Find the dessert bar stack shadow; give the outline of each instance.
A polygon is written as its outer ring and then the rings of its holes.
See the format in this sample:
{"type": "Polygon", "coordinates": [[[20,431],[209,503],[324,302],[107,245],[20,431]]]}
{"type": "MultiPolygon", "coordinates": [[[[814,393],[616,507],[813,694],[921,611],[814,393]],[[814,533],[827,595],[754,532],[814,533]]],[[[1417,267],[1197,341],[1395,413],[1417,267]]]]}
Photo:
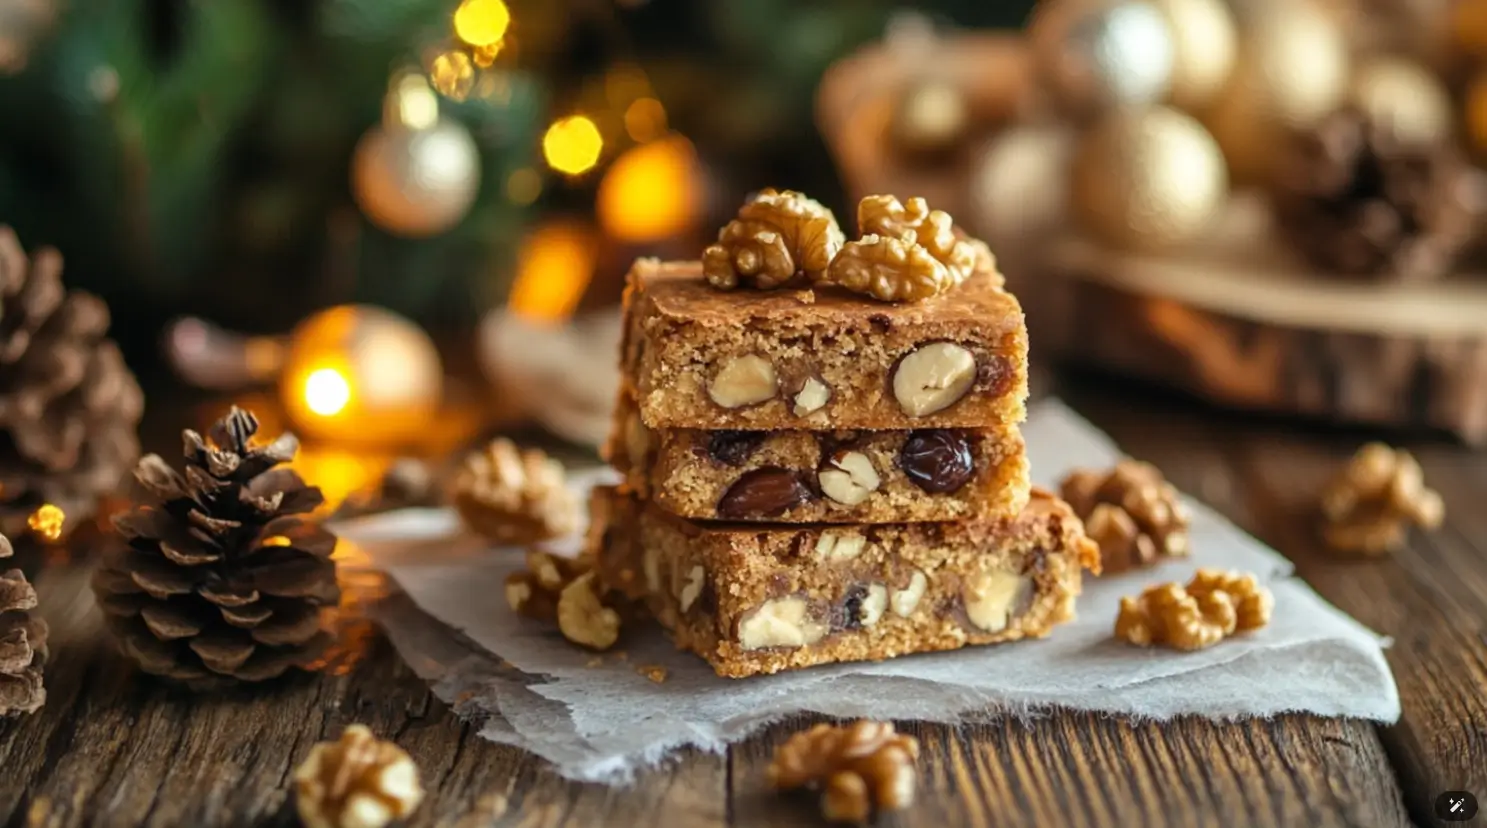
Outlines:
{"type": "Polygon", "coordinates": [[[1097,566],[1098,553],[1068,505],[1032,487],[1020,428],[1027,398],[1027,336],[1021,307],[1004,285],[985,246],[952,233],[948,217],[913,198],[906,209],[890,196],[865,199],[858,216],[862,239],[845,243],[825,209],[797,194],[768,192],[745,206],[699,262],[636,261],[628,277],[621,362],[622,386],[606,454],[623,483],[594,491],[589,546],[607,586],[635,600],[669,632],[675,644],[706,659],[720,676],[741,677],[840,661],[869,660],[1044,636],[1072,616],[1084,568],[1097,566]]]}

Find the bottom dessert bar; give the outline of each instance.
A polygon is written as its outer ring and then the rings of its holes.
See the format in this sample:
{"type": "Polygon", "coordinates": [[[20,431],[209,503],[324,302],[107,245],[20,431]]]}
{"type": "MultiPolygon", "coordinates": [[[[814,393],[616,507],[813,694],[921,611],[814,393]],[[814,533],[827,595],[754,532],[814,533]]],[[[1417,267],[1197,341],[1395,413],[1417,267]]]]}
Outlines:
{"type": "Polygon", "coordinates": [[[1018,518],[1000,521],[852,526],[702,525],[671,516],[609,487],[594,493],[591,542],[607,585],[641,601],[670,634],[677,647],[702,655],[720,676],[742,677],[835,662],[873,660],[1047,635],[1055,625],[1072,618],[1084,568],[1098,567],[1098,552],[1067,504],[1038,489],[1018,518]]]}

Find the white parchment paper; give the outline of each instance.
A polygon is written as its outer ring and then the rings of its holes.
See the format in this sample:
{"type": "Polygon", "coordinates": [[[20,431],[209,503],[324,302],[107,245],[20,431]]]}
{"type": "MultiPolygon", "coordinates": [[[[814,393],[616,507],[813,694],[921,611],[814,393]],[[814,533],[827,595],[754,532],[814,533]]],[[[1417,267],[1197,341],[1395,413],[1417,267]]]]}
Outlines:
{"type": "MultiPolygon", "coordinates": [[[[717,678],[701,659],[674,650],[657,627],[629,634],[621,652],[597,656],[566,644],[553,628],[515,616],[504,604],[503,579],[522,562],[513,550],[485,549],[458,533],[458,522],[447,510],[408,510],[342,523],[337,531],[360,545],[403,587],[409,600],[391,603],[381,619],[394,645],[443,699],[484,720],[482,736],[535,751],[572,779],[618,783],[682,745],[718,750],[771,720],[804,710],[829,715],[952,722],[1008,715],[1029,715],[1051,705],[1161,719],[1187,713],[1226,719],[1298,711],[1392,722],[1399,716],[1399,698],[1378,638],[1293,578],[1289,562],[1200,504],[1193,503],[1192,558],[1117,577],[1086,579],[1077,620],[1056,629],[1048,639],[903,658],[881,663],[835,665],[741,681],[717,678]],[[1119,599],[1157,581],[1186,580],[1199,565],[1252,571],[1268,582],[1277,598],[1270,626],[1197,653],[1130,647],[1110,637],[1119,599]],[[667,680],[658,683],[642,674],[642,667],[665,667],[667,680]]],[[[1024,430],[1036,482],[1049,487],[1072,467],[1109,465],[1119,454],[1109,439],[1056,400],[1036,405],[1024,430]]],[[[606,474],[595,472],[573,481],[585,489],[606,474]]]]}

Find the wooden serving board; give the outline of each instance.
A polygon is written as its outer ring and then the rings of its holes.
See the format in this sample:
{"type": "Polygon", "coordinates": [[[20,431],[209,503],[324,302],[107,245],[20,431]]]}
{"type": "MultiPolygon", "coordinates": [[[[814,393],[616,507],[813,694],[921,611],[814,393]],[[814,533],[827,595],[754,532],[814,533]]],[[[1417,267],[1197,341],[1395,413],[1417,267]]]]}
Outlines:
{"type": "Polygon", "coordinates": [[[1104,249],[1084,239],[1063,239],[1048,250],[1049,287],[1061,294],[1047,305],[1059,318],[1038,344],[1080,361],[1167,383],[1222,404],[1357,423],[1447,430],[1472,443],[1487,443],[1487,279],[1470,273],[1425,285],[1380,284],[1335,278],[1304,267],[1270,234],[1268,212],[1256,197],[1236,197],[1209,235],[1180,250],[1144,255],[1104,249]]]}

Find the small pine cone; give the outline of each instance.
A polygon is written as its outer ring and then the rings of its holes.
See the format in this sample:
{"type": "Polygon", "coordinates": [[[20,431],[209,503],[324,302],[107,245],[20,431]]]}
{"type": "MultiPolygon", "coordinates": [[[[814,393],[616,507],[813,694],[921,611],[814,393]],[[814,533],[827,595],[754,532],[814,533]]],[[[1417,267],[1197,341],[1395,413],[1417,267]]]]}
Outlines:
{"type": "Polygon", "coordinates": [[[1188,526],[1189,516],[1180,496],[1155,466],[1125,458],[1107,472],[1076,470],[1061,482],[1061,495],[1084,521],[1087,535],[1100,547],[1103,572],[1112,574],[1150,565],[1165,557],[1185,556],[1189,550],[1188,526]]]}
{"type": "Polygon", "coordinates": [[[1428,281],[1446,274],[1475,234],[1478,211],[1475,176],[1453,145],[1414,145],[1399,139],[1389,125],[1370,122],[1359,110],[1347,109],[1333,114],[1315,129],[1295,136],[1284,175],[1277,181],[1273,195],[1278,229],[1315,265],[1341,275],[1406,282],[1428,281]]]}
{"type": "Polygon", "coordinates": [[[114,526],[127,544],[107,551],[92,584],[109,626],[124,651],[147,672],[199,687],[269,679],[318,659],[331,641],[325,618],[340,596],[332,554],[337,539],[307,515],[323,502],[320,489],[306,485],[295,471],[281,467],[297,452],[298,440],[288,433],[265,445],[253,440],[259,425],[253,414],[234,408],[203,436],[189,429],[183,432],[185,466],[180,474],[154,453],[141,459],[134,473],[144,500],[114,518],[114,526]]]}
{"type": "Polygon", "coordinates": [[[577,529],[580,505],[573,494],[567,489],[562,465],[537,449],[520,450],[507,438],[497,438],[480,451],[467,457],[454,483],[454,505],[470,528],[497,543],[523,545],[561,537],[577,529]]]}
{"type": "MultiPolygon", "coordinates": [[[[0,573],[0,717],[18,713],[33,713],[44,704],[46,697],[42,682],[42,670],[46,655],[47,623],[29,613],[37,604],[36,593],[19,569],[0,573]]],[[[13,549],[8,539],[0,534],[0,558],[10,557],[13,549]]]]}
{"type": "Polygon", "coordinates": [[[144,406],[141,390],[116,345],[106,337],[110,312],[101,300],[87,292],[66,290],[61,281],[62,261],[57,251],[46,247],[29,260],[12,229],[0,226],[0,381],[0,431],[8,437],[0,448],[0,531],[16,537],[27,530],[27,518],[44,503],[58,506],[66,518],[59,531],[63,535],[95,514],[100,496],[115,491],[140,453],[136,429],[144,406]]]}

